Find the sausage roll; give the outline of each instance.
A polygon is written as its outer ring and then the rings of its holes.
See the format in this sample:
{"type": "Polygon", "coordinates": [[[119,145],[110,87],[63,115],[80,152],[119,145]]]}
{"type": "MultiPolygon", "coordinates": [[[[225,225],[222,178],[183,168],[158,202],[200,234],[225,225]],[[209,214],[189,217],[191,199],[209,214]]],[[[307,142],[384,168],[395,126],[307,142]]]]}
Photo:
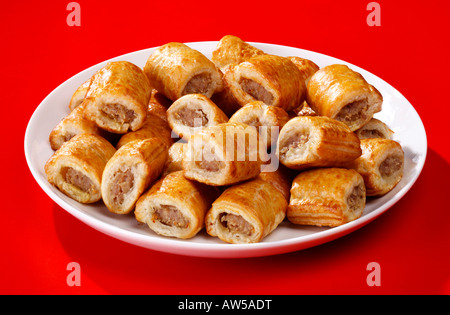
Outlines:
{"type": "Polygon", "coordinates": [[[289,116],[285,110],[281,108],[267,105],[260,101],[256,101],[249,103],[242,107],[230,117],[229,122],[243,123],[258,128],[260,135],[260,140],[269,147],[276,142],[279,132],[289,119],[289,116]]]}
{"type": "Polygon", "coordinates": [[[400,144],[394,140],[377,138],[361,140],[362,155],[357,159],[353,161],[346,166],[355,170],[363,176],[368,196],[378,196],[383,195],[389,192],[399,183],[403,176],[404,160],[404,153],[400,144]]]}
{"type": "Polygon", "coordinates": [[[81,203],[93,203],[101,199],[101,181],[103,171],[109,159],[113,156],[116,151],[114,147],[105,139],[100,136],[91,134],[79,134],[63,144],[52,156],[47,162],[45,166],[45,170],[49,183],[56,187],[65,194],[75,200],[81,203]]]}
{"type": "Polygon", "coordinates": [[[227,67],[231,65],[236,65],[255,56],[266,54],[263,51],[251,45],[239,38],[235,36],[231,35],[225,35],[219,42],[216,48],[212,53],[212,60],[219,69],[223,70],[227,67]]]}
{"type": "Polygon", "coordinates": [[[373,138],[377,138],[392,139],[393,133],[386,124],[379,120],[375,118],[372,118],[369,122],[359,129],[355,131],[356,135],[361,139],[373,138]]]}
{"type": "Polygon", "coordinates": [[[139,130],[129,132],[121,136],[121,137],[116,146],[117,150],[118,149],[125,144],[134,140],[142,140],[155,137],[158,138],[168,147],[172,146],[173,141],[170,127],[169,127],[168,123],[158,116],[152,114],[148,114],[145,122],[143,126],[139,130]]]}
{"type": "Polygon", "coordinates": [[[208,127],[228,122],[228,118],[222,110],[207,97],[202,94],[189,94],[184,96],[183,96],[174,102],[167,111],[167,116],[169,125],[172,129],[172,131],[179,135],[182,139],[188,140],[190,136],[203,127],[208,127]]]}
{"type": "Polygon", "coordinates": [[[322,168],[301,172],[293,181],[291,191],[291,196],[287,212],[287,217],[289,221],[295,224],[305,225],[326,226],[332,227],[341,225],[356,219],[361,216],[365,207],[366,199],[364,181],[361,175],[355,171],[339,168],[322,168]]]}
{"type": "Polygon", "coordinates": [[[292,119],[284,125],[278,138],[277,154],[281,163],[286,166],[293,169],[303,169],[311,167],[326,166],[339,166],[344,163],[351,161],[357,158],[361,155],[360,140],[354,133],[350,131],[349,127],[343,123],[327,117],[319,116],[299,116],[292,119]]]}
{"type": "Polygon", "coordinates": [[[102,198],[106,206],[111,212],[119,214],[127,214],[133,210],[136,202],[141,195],[161,174],[168,156],[167,147],[157,138],[151,138],[149,139],[132,141],[121,147],[107,163],[103,172],[101,188],[102,192],[102,198]]]}
{"type": "Polygon", "coordinates": [[[300,72],[293,62],[287,58],[273,55],[259,55],[237,65],[231,66],[224,74],[224,80],[229,87],[231,92],[241,106],[253,101],[261,101],[268,105],[280,107],[288,111],[300,105],[303,101],[305,86],[300,72]]]}
{"type": "Polygon", "coordinates": [[[79,86],[72,96],[72,97],[69,103],[69,107],[70,111],[72,111],[83,102],[89,89],[89,87],[91,83],[91,78],[88,79],[88,80],[84,82],[81,86],[79,86]]]}
{"type": "Polygon", "coordinates": [[[151,95],[148,107],[148,111],[147,114],[158,116],[158,117],[167,122],[167,110],[173,102],[167,98],[161,93],[154,89],[153,88],[151,95]]]}
{"type": "Polygon", "coordinates": [[[148,225],[150,229],[160,235],[185,239],[194,237],[204,226],[204,221],[205,215],[212,203],[219,193],[218,188],[205,185],[185,178],[182,171],[178,171],[169,174],[154,184],[145,194],[141,196],[136,204],[135,215],[136,219],[140,222],[148,225]]]}
{"type": "Polygon", "coordinates": [[[167,160],[164,168],[163,175],[164,176],[172,172],[183,170],[182,163],[188,144],[185,142],[176,142],[169,148],[168,153],[168,158],[167,160]]]}
{"type": "Polygon", "coordinates": [[[99,127],[108,131],[120,134],[126,133],[129,130],[136,130],[142,127],[145,121],[151,92],[150,84],[142,69],[131,63],[126,61],[118,61],[114,62],[110,62],[92,77],[92,81],[84,102],[86,103],[85,116],[89,119],[96,122],[99,127]]]}
{"type": "Polygon", "coordinates": [[[218,186],[229,185],[255,177],[260,173],[262,162],[268,160],[267,154],[265,146],[259,144],[259,136],[258,131],[254,127],[243,124],[235,123],[226,123],[204,128],[191,136],[188,143],[188,147],[183,160],[182,164],[186,177],[206,184],[218,186]]]}
{"type": "Polygon", "coordinates": [[[78,106],[67,116],[63,119],[58,124],[51,132],[49,136],[49,141],[53,150],[57,150],[61,147],[63,143],[69,140],[73,137],[78,134],[85,133],[89,133],[104,136],[105,132],[98,127],[95,123],[85,118],[84,117],[84,108],[85,104],[81,104],[83,105],[78,106]]]}
{"type": "Polygon", "coordinates": [[[258,178],[227,188],[213,203],[211,208],[208,212],[205,219],[206,230],[209,235],[216,236],[222,240],[229,243],[254,243],[259,242],[270,233],[284,220],[288,203],[285,198],[273,185],[266,181],[258,178]]]}
{"type": "Polygon", "coordinates": [[[203,94],[210,98],[215,92],[219,92],[223,89],[222,74],[218,68],[208,58],[198,51],[187,46],[181,43],[172,42],[159,47],[148,59],[144,68],[145,73],[149,79],[153,87],[170,99],[174,101],[186,94],[203,94]]]}
{"type": "Polygon", "coordinates": [[[330,117],[343,122],[349,126],[352,131],[357,130],[365,124],[373,117],[374,113],[381,111],[383,98],[379,91],[365,80],[362,75],[352,70],[346,65],[335,64],[323,68],[316,72],[311,78],[308,84],[307,91],[307,102],[318,115],[330,117]]]}

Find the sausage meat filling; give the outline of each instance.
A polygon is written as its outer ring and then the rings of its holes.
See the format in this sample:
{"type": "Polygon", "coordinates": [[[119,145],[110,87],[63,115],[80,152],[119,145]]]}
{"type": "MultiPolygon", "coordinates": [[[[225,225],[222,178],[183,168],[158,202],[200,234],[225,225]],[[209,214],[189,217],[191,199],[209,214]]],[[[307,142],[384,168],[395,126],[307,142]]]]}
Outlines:
{"type": "Polygon", "coordinates": [[[101,110],[106,116],[112,120],[122,124],[127,123],[131,123],[136,117],[136,115],[134,111],[128,109],[122,105],[120,104],[114,103],[112,104],[105,104],[101,109],[101,110]]]}
{"type": "Polygon", "coordinates": [[[385,136],[378,130],[373,129],[375,130],[365,129],[367,130],[361,130],[360,132],[360,136],[362,139],[375,138],[385,138],[385,136]]]}
{"type": "Polygon", "coordinates": [[[240,84],[242,88],[245,92],[253,97],[258,100],[263,102],[268,105],[272,105],[274,97],[273,96],[270,92],[266,90],[263,86],[256,82],[252,80],[245,78],[241,80],[240,84]]]}
{"type": "Polygon", "coordinates": [[[187,228],[189,225],[189,221],[183,215],[175,206],[167,205],[161,205],[155,209],[154,213],[152,218],[153,222],[158,221],[165,225],[170,226],[181,228],[187,228]]]}
{"type": "Polygon", "coordinates": [[[212,83],[212,79],[210,74],[208,73],[202,73],[194,76],[186,85],[182,93],[182,95],[193,94],[199,93],[200,94],[205,94],[210,90],[212,83]]]}
{"type": "Polygon", "coordinates": [[[191,127],[199,127],[204,126],[208,123],[208,119],[206,114],[201,110],[203,109],[194,109],[186,107],[183,107],[177,114],[178,117],[184,125],[191,127]],[[200,125],[198,124],[201,123],[200,125]]]}
{"type": "Polygon", "coordinates": [[[66,182],[76,187],[84,192],[89,192],[93,187],[94,186],[92,182],[89,178],[89,177],[85,175],[81,172],[69,167],[62,169],[62,175],[66,182]]]}
{"type": "Polygon", "coordinates": [[[347,198],[347,203],[349,207],[350,210],[354,212],[364,206],[364,200],[365,196],[364,191],[365,191],[363,186],[362,185],[358,185],[356,186],[355,186],[350,194],[347,198]]]}
{"type": "Polygon", "coordinates": [[[254,232],[254,228],[249,222],[245,220],[242,216],[229,213],[221,213],[219,216],[220,223],[231,232],[249,236],[254,232]]]}
{"type": "Polygon", "coordinates": [[[113,202],[117,204],[123,203],[126,194],[133,188],[134,184],[134,177],[133,172],[129,169],[124,170],[126,171],[119,170],[114,174],[114,178],[112,180],[111,190],[111,194],[113,197],[113,202]]]}
{"type": "Polygon", "coordinates": [[[342,108],[335,118],[337,120],[343,122],[347,124],[353,122],[361,120],[365,120],[366,117],[365,112],[366,107],[367,109],[368,103],[367,99],[363,99],[363,100],[356,101],[348,104],[342,108]]]}
{"type": "Polygon", "coordinates": [[[402,161],[399,157],[391,155],[392,156],[388,156],[380,165],[379,168],[380,174],[384,177],[388,177],[399,171],[402,167],[402,161]]]}

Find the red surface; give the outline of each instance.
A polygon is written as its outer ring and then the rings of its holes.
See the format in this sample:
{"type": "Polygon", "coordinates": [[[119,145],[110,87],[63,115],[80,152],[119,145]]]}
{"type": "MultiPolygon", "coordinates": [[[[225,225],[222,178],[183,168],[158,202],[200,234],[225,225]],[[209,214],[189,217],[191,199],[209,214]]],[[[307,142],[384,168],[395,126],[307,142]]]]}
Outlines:
{"type": "Polygon", "coordinates": [[[81,27],[69,27],[66,23],[68,1],[26,2],[3,2],[0,6],[1,72],[3,142],[1,158],[2,180],[0,294],[330,294],[450,294],[449,234],[450,208],[447,201],[450,177],[448,81],[448,18],[450,6],[448,1],[378,1],[381,7],[381,27],[369,27],[366,22],[368,1],[312,1],[272,2],[228,0],[217,6],[211,6],[212,1],[144,1],[130,0],[122,2],[80,0],[81,12],[81,27]],[[364,228],[332,242],[309,249],[279,256],[247,259],[210,259],[187,257],[157,252],[130,245],[102,234],[78,221],[54,203],[39,187],[28,170],[23,151],[23,139],[27,123],[38,104],[57,86],[83,69],[118,55],[163,44],[170,41],[184,42],[218,40],[225,34],[234,34],[248,41],[263,42],[292,46],[327,54],[357,65],[377,75],[398,89],[413,105],[423,120],[427,133],[429,149],[423,173],[408,194],[390,210],[364,228]],[[381,287],[369,287],[366,280],[369,273],[366,268],[370,262],[380,263],[381,287]],[[81,270],[81,286],[69,286],[66,281],[68,275],[67,266],[71,261],[79,263],[81,270]]]}

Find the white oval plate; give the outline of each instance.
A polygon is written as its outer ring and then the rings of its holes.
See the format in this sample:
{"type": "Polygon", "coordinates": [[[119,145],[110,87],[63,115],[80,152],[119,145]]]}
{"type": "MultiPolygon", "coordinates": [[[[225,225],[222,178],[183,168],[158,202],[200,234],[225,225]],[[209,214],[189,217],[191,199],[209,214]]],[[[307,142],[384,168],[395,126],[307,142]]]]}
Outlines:
{"type": "MultiPolygon", "coordinates": [[[[399,92],[387,83],[369,72],[346,62],[321,54],[296,48],[262,43],[251,43],[255,46],[270,54],[285,56],[298,56],[312,60],[321,67],[331,64],[346,64],[354,70],[362,74],[366,80],[377,88],[384,97],[383,110],[375,116],[385,122],[395,132],[394,139],[402,145],[405,153],[405,162],[404,177],[394,190],[382,197],[368,200],[367,204],[362,216],[358,219],[338,227],[326,228],[307,226],[297,226],[285,221],[259,244],[228,244],[210,236],[203,231],[190,240],[180,240],[159,236],[143,224],[138,224],[133,215],[117,215],[109,212],[101,202],[93,205],[83,205],[69,198],[47,182],[43,166],[53,153],[48,140],[49,133],[59,121],[69,113],[68,104],[73,92],[96,71],[105,65],[106,61],[84,70],[66,81],[49,94],[36,109],[29,122],[25,136],[25,154],[28,165],[36,181],[52,200],[75,217],[92,227],[108,235],[126,242],[154,250],[184,255],[204,257],[251,257],[272,255],[300,250],[327,242],[347,234],[369,223],[387,210],[403,197],[412,186],[420,174],[426,158],[427,146],[426,134],[421,120],[414,108],[399,92]]],[[[142,67],[155,48],[151,48],[120,56],[110,60],[126,60],[142,67]]],[[[210,58],[218,42],[196,42],[187,44],[210,58]]]]}

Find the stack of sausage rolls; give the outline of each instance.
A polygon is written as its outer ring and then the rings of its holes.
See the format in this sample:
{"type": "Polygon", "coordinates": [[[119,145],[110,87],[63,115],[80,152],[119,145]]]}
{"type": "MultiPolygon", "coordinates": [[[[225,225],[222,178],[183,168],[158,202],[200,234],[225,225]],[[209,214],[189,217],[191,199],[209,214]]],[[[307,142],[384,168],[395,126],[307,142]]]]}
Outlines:
{"type": "Polygon", "coordinates": [[[235,36],[227,35],[220,40],[210,59],[185,44],[172,42],[157,48],[149,57],[143,69],[127,61],[110,61],[75,91],[69,105],[70,113],[50,132],[49,141],[54,153],[44,166],[48,181],[66,195],[81,203],[103,202],[108,210],[119,215],[134,215],[137,220],[159,235],[183,239],[192,238],[203,229],[210,235],[228,243],[259,243],[285,220],[290,224],[335,227],[357,219],[362,215],[368,197],[382,196],[392,190],[403,177],[404,154],[400,144],[392,139],[393,133],[385,123],[372,116],[382,109],[383,98],[379,91],[365,80],[362,75],[345,65],[335,64],[321,68],[312,61],[298,56],[285,57],[268,54],[235,36]]]}

